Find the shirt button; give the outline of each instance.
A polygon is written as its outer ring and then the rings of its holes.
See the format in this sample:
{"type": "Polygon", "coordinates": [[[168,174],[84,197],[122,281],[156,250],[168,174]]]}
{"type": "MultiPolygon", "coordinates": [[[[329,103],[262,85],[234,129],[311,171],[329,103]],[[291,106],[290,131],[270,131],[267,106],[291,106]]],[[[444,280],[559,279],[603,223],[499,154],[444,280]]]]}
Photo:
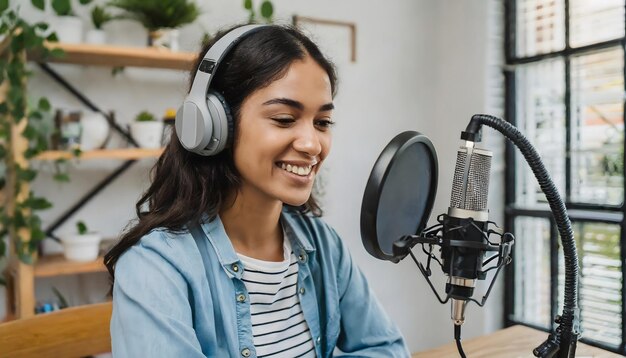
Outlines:
{"type": "Polygon", "coordinates": [[[238,272],[239,270],[239,266],[237,264],[233,264],[232,267],[232,268],[234,272],[238,272]]]}
{"type": "Polygon", "coordinates": [[[237,294],[237,301],[240,302],[245,302],[246,298],[247,297],[243,294],[239,294],[238,296],[237,294]]]}
{"type": "Polygon", "coordinates": [[[242,348],[241,355],[244,357],[249,357],[251,354],[250,350],[248,348],[244,348],[243,350],[242,348]]]}
{"type": "Polygon", "coordinates": [[[302,253],[298,255],[298,260],[303,263],[306,261],[306,254],[302,253]]]}
{"type": "Polygon", "coordinates": [[[316,342],[316,344],[319,344],[321,340],[321,337],[317,337],[316,342]]]}
{"type": "Polygon", "coordinates": [[[302,287],[299,289],[299,292],[302,296],[305,292],[305,289],[306,288],[302,287]]]}

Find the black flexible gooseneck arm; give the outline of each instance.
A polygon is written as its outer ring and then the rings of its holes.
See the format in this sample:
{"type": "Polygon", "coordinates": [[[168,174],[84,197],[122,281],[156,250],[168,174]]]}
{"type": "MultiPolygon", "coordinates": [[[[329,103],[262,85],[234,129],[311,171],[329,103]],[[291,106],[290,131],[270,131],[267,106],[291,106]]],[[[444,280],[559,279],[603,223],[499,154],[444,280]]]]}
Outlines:
{"type": "Polygon", "coordinates": [[[565,270],[564,306],[562,315],[555,318],[558,327],[552,331],[547,340],[533,350],[535,356],[545,358],[557,357],[562,358],[575,358],[576,344],[580,334],[579,323],[578,294],[577,296],[579,270],[577,253],[570,220],[567,214],[564,203],[537,152],[528,140],[516,127],[501,119],[490,115],[476,114],[472,118],[461,138],[475,142],[480,141],[482,124],[500,132],[514,144],[521,152],[534,174],[541,188],[547,199],[558,229],[561,238],[564,254],[565,270]]]}

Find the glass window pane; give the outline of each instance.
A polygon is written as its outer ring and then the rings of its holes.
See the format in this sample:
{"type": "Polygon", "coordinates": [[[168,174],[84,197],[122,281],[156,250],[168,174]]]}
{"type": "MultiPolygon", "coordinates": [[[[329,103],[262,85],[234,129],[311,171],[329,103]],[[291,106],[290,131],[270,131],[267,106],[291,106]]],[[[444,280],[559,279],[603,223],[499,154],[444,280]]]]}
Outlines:
{"type": "Polygon", "coordinates": [[[571,202],[619,205],[623,202],[623,130],[624,82],[623,76],[624,56],[621,47],[615,49],[573,58],[571,64],[571,104],[572,122],[571,145],[572,184],[571,202]]]}
{"type": "MultiPolygon", "coordinates": [[[[516,70],[516,117],[518,121],[517,125],[537,150],[560,193],[564,195],[565,187],[565,103],[564,99],[565,87],[565,77],[564,62],[560,60],[550,60],[523,66],[519,66],[516,70]]],[[[516,150],[516,198],[517,204],[525,206],[547,202],[532,172],[520,153],[516,150]]]]}
{"type": "Polygon", "coordinates": [[[516,0],[516,57],[522,57],[529,56],[562,50],[565,48],[564,8],[564,0],[516,0]]]}
{"type": "Polygon", "coordinates": [[[516,320],[548,328],[552,319],[550,314],[550,224],[548,220],[541,218],[519,217],[515,219],[515,234],[516,238],[514,248],[515,293],[514,302],[514,314],[516,320]]]}
{"type": "Polygon", "coordinates": [[[619,38],[624,36],[624,12],[625,0],[570,0],[570,46],[577,47],[587,45],[598,42],[619,38]]]}
{"type": "MultiPolygon", "coordinates": [[[[622,302],[621,296],[622,282],[620,254],[620,225],[603,223],[575,222],[573,226],[581,268],[579,305],[581,309],[581,321],[583,333],[583,337],[617,347],[621,342],[622,302]]],[[[559,259],[559,313],[562,312],[564,273],[562,251],[560,248],[559,259]]]]}

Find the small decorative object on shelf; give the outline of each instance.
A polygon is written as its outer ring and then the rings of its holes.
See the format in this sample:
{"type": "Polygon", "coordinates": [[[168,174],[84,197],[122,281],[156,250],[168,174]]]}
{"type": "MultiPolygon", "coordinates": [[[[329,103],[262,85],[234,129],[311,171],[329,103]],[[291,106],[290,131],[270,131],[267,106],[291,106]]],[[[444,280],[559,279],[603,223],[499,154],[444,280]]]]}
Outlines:
{"type": "Polygon", "coordinates": [[[104,148],[105,145],[110,136],[111,132],[110,124],[104,116],[104,115],[98,112],[90,111],[83,112],[80,121],[81,127],[82,129],[80,139],[80,150],[85,151],[104,148]]]}
{"type": "Polygon", "coordinates": [[[194,2],[189,0],[111,0],[110,5],[116,7],[125,11],[125,17],[133,19],[141,23],[149,31],[148,42],[148,46],[159,47],[167,47],[174,51],[178,51],[178,28],[184,25],[191,23],[196,20],[200,12],[198,8],[194,2]]]}
{"type": "Polygon", "coordinates": [[[130,133],[134,140],[143,148],[155,149],[161,147],[161,142],[163,134],[163,122],[157,120],[153,114],[147,111],[141,111],[136,117],[134,122],[130,126],[130,133]]]}
{"type": "Polygon", "coordinates": [[[58,109],[57,108],[54,121],[55,123],[55,132],[51,139],[51,148],[54,149],[71,150],[80,148],[80,142],[82,129],[81,124],[81,111],[74,111],[58,109]]]}
{"type": "Polygon", "coordinates": [[[68,234],[61,237],[61,241],[64,248],[64,255],[67,260],[84,262],[89,261],[93,261],[98,258],[99,250],[99,246],[101,239],[101,235],[96,232],[89,232],[84,222],[80,221],[77,224],[77,233],[68,234]]]}

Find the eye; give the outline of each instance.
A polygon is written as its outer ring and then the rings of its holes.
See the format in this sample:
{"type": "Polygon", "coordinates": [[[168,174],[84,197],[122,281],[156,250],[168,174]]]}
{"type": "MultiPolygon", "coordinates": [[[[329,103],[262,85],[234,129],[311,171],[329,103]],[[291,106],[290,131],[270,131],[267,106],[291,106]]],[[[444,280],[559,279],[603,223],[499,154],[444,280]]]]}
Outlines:
{"type": "Polygon", "coordinates": [[[271,119],[278,125],[282,127],[287,127],[294,123],[295,121],[295,119],[291,117],[272,117],[271,119]]]}
{"type": "Polygon", "coordinates": [[[315,125],[319,128],[326,130],[332,128],[332,126],[336,123],[328,118],[323,118],[325,119],[319,119],[315,121],[315,125]]]}

